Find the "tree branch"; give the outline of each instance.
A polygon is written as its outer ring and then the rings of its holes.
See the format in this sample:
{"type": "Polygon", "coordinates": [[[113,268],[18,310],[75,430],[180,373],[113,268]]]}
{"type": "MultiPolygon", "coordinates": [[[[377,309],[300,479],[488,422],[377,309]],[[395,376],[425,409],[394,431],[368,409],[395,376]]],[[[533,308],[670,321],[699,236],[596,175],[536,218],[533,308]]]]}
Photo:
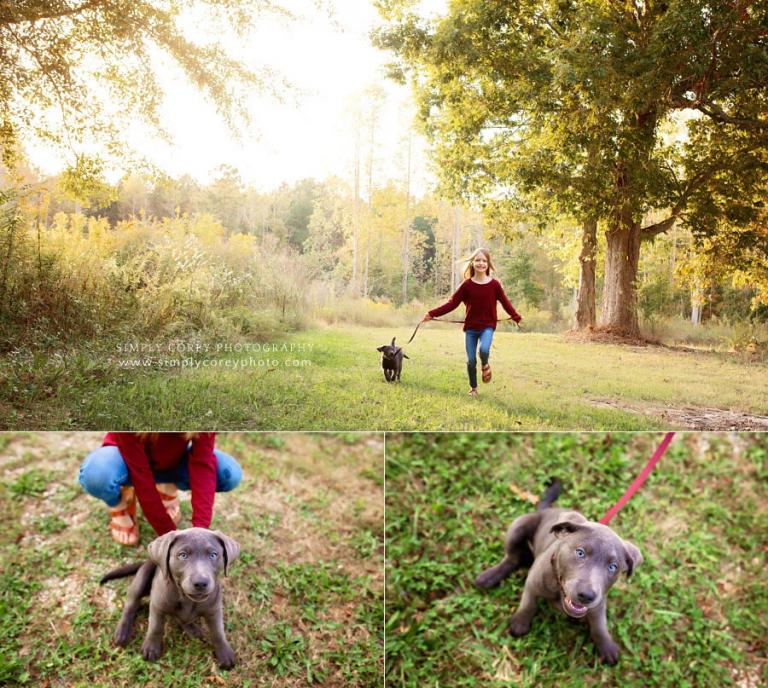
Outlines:
{"type": "Polygon", "coordinates": [[[678,210],[674,211],[670,216],[663,220],[648,226],[640,228],[641,238],[644,240],[652,238],[669,230],[682,212],[682,207],[678,210]]]}
{"type": "Polygon", "coordinates": [[[0,26],[10,26],[26,22],[33,23],[37,21],[60,18],[75,15],[105,4],[105,0],[87,0],[78,5],[71,7],[65,3],[54,4],[45,11],[40,10],[36,13],[27,9],[26,11],[17,9],[17,4],[11,0],[0,0],[0,26]]]}
{"type": "Polygon", "coordinates": [[[730,115],[724,111],[721,107],[709,101],[704,100],[700,100],[692,104],[695,108],[715,121],[739,126],[744,128],[762,130],[768,129],[768,122],[757,119],[730,115]]]}

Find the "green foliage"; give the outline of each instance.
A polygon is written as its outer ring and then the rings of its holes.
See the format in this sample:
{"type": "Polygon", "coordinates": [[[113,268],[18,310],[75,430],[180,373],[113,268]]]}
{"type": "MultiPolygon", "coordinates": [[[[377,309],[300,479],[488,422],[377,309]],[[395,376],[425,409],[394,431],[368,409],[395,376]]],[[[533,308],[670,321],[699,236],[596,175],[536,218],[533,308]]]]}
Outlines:
{"type": "Polygon", "coordinates": [[[286,624],[272,626],[260,642],[260,650],[268,655],[267,665],[280,677],[286,674],[301,675],[307,672],[308,683],[312,684],[310,662],[306,652],[306,643],[302,636],[294,633],[290,625],[286,624]]]}
{"type": "Polygon", "coordinates": [[[508,294],[525,302],[528,306],[536,308],[540,306],[545,290],[535,282],[533,259],[531,255],[525,252],[520,252],[507,262],[505,273],[505,283],[508,294]]]}
{"type": "Polygon", "coordinates": [[[93,206],[98,207],[104,207],[116,199],[116,191],[103,178],[103,164],[100,160],[81,155],[77,157],[75,163],[63,171],[59,176],[59,187],[64,197],[77,203],[85,208],[93,206]]]}
{"type": "Polygon", "coordinates": [[[37,469],[32,469],[21,474],[14,482],[10,483],[9,488],[10,492],[17,497],[32,496],[30,495],[39,496],[44,492],[48,483],[48,475],[37,469]]]}
{"type": "MultiPolygon", "coordinates": [[[[0,18],[0,70],[5,76],[0,93],[0,140],[4,151],[29,137],[37,137],[75,149],[86,143],[100,142],[113,155],[125,155],[125,132],[137,117],[162,133],[159,114],[163,98],[158,76],[158,54],[171,62],[209,100],[230,125],[249,120],[245,94],[248,90],[267,90],[273,81],[267,69],[249,68],[226,52],[222,41],[195,42],[183,28],[189,4],[178,0],[157,3],[153,0],[70,3],[45,0],[9,4],[0,18]]],[[[235,0],[205,0],[195,4],[199,22],[206,24],[208,38],[234,31],[240,36],[255,25],[263,12],[283,12],[278,4],[235,0]]]]}

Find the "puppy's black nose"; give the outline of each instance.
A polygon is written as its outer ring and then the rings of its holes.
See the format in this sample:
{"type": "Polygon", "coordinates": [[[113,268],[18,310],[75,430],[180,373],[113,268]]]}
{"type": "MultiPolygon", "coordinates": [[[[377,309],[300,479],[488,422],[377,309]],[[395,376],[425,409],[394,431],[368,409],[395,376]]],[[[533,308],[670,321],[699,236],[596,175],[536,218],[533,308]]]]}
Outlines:
{"type": "Polygon", "coordinates": [[[195,581],[194,584],[195,589],[199,591],[203,591],[207,590],[209,586],[209,582],[206,580],[198,580],[200,581],[195,581]]]}
{"type": "Polygon", "coordinates": [[[587,589],[577,593],[577,599],[580,604],[585,605],[592,603],[596,598],[596,594],[591,590],[587,589]]]}

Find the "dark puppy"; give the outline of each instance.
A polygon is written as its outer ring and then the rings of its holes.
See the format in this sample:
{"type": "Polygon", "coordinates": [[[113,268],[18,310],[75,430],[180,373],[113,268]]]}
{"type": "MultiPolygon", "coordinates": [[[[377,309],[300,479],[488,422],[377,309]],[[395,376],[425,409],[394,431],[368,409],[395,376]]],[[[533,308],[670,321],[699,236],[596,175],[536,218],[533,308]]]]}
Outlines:
{"type": "Polygon", "coordinates": [[[512,636],[522,636],[529,632],[536,607],[536,598],[543,597],[569,616],[577,619],[586,618],[592,638],[602,661],[614,665],[619,659],[619,647],[608,632],[606,617],[606,594],[622,572],[629,576],[644,559],[635,545],[620,538],[607,526],[588,520],[576,511],[549,507],[559,494],[562,485],[555,479],[546,492],[535,513],[525,514],[514,521],[507,534],[505,544],[506,555],[500,563],[479,575],[475,584],[481,588],[489,588],[498,584],[514,570],[531,564],[519,607],[512,617],[509,626],[512,636]]]}
{"type": "Polygon", "coordinates": [[[212,637],[216,659],[220,668],[229,669],[235,665],[235,655],[224,633],[222,593],[218,578],[220,572],[226,573],[230,565],[239,555],[240,547],[235,541],[219,532],[200,528],[171,531],[155,540],[148,546],[149,560],[141,564],[132,564],[106,574],[101,580],[102,584],[110,580],[136,574],[130,586],[123,613],[114,637],[115,644],[125,646],[130,638],[134,621],[143,596],[150,594],[149,626],[141,649],[144,659],[150,661],[158,659],[162,653],[163,632],[166,616],[173,616],[178,620],[184,631],[193,637],[202,638],[202,632],[196,621],[202,616],[207,623],[212,637]]]}
{"type": "Polygon", "coordinates": [[[400,381],[402,368],[403,358],[410,358],[403,352],[402,348],[395,345],[395,337],[390,345],[379,346],[376,350],[382,353],[382,366],[386,382],[400,381]]]}

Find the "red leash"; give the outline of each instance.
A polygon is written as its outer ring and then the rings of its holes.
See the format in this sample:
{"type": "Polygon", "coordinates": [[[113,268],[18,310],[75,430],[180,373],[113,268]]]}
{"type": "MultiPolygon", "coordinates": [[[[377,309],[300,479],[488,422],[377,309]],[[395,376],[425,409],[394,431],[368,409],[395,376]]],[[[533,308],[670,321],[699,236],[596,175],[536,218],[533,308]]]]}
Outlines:
{"type": "MultiPolygon", "coordinates": [[[[465,320],[460,321],[456,320],[445,320],[438,318],[431,318],[431,321],[446,322],[451,323],[464,324],[465,320]]],[[[415,337],[418,330],[423,321],[419,321],[411,336],[406,345],[411,343],[415,337]]],[[[510,320],[513,318],[511,317],[500,319],[496,321],[499,322],[506,320],[510,320]]],[[[522,329],[517,321],[516,324],[518,329],[522,329]]]]}
{"type": "Polygon", "coordinates": [[[607,525],[611,520],[625,505],[643,484],[654,467],[665,452],[672,440],[675,434],[674,432],[669,432],[665,436],[653,455],[642,471],[625,492],[619,500],[598,522],[607,525]]]}

